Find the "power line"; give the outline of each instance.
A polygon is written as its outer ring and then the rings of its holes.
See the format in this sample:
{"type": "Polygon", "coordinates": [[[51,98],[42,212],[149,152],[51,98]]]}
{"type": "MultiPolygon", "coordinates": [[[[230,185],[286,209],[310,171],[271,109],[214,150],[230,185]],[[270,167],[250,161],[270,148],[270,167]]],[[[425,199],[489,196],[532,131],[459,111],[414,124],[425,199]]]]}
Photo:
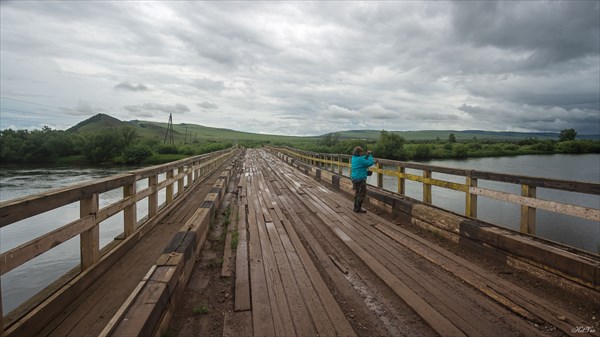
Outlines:
{"type": "Polygon", "coordinates": [[[3,96],[0,96],[1,99],[4,99],[23,103],[52,108],[58,109],[71,111],[83,113],[87,113],[85,111],[68,108],[55,106],[46,104],[38,103],[27,101],[11,98],[3,96]]]}
{"type": "MultiPolygon", "coordinates": [[[[80,119],[81,117],[69,115],[61,115],[46,113],[35,112],[31,111],[27,111],[11,108],[2,107],[1,109],[0,107],[0,114],[4,111],[9,111],[23,113],[44,116],[61,117],[75,119],[80,119]]],[[[16,118],[12,117],[10,118],[18,119],[18,117],[16,118]]]]}

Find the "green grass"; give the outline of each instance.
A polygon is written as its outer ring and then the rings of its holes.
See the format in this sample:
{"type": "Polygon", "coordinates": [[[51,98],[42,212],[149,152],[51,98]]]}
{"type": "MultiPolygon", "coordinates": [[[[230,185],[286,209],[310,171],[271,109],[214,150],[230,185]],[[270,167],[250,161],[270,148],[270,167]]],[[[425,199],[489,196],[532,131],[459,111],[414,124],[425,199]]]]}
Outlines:
{"type": "Polygon", "coordinates": [[[210,309],[206,304],[202,304],[193,308],[192,310],[194,314],[208,314],[210,313],[210,309]]]}
{"type": "Polygon", "coordinates": [[[231,248],[234,250],[236,249],[239,241],[239,234],[237,230],[237,229],[232,232],[231,248]]]}

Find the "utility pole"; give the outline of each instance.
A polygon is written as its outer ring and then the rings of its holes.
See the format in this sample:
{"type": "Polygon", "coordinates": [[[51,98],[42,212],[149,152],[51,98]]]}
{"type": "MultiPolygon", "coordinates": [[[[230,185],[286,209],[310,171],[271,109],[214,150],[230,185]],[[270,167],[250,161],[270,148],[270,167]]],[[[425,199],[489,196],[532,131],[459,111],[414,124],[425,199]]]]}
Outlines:
{"type": "MultiPolygon", "coordinates": [[[[184,145],[188,144],[187,143],[188,128],[186,125],[186,131],[184,141],[184,145]]],[[[191,144],[191,140],[190,138],[190,142],[191,144]]]]}
{"type": "Polygon", "coordinates": [[[175,146],[174,142],[173,131],[172,114],[170,114],[166,133],[165,137],[164,144],[167,144],[167,140],[169,141],[169,145],[174,146],[175,146]]]}

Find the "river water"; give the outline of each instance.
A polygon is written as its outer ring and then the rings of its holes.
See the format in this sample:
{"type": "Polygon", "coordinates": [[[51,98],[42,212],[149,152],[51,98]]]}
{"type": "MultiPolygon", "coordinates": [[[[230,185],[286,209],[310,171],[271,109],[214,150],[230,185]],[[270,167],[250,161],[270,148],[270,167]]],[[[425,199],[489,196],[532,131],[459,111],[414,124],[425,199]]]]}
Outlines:
{"type": "MultiPolygon", "coordinates": [[[[600,154],[582,155],[549,155],[485,158],[458,160],[430,161],[425,164],[431,165],[542,177],[600,183],[600,154]]],[[[78,264],[79,260],[79,237],[75,237],[65,243],[13,270],[1,277],[3,310],[5,315],[78,264]]],[[[0,168],[0,202],[49,190],[125,172],[135,168],[7,168],[0,168]]],[[[596,253],[600,250],[600,223],[538,210],[537,215],[537,235],[549,239],[596,253]]],[[[35,216],[0,229],[0,252],[4,252],[79,218],[79,202],[35,216]]],[[[483,220],[515,230],[519,230],[520,206],[480,197],[478,201],[478,217],[483,220]]],[[[578,193],[554,191],[538,188],[537,198],[553,200],[600,209],[600,196],[591,196],[578,193]]],[[[432,191],[433,204],[460,214],[464,214],[465,194],[433,186],[432,191]]],[[[123,231],[121,213],[100,224],[100,244],[102,248],[123,231]]],[[[512,193],[521,194],[518,185],[480,181],[478,186],[512,193]]],[[[103,193],[100,197],[100,208],[110,204],[122,198],[121,189],[103,193]]],[[[422,201],[422,184],[406,181],[406,195],[422,201]]],[[[433,173],[433,178],[464,183],[464,177],[433,173]]],[[[393,177],[384,177],[384,188],[397,191],[397,180],[393,177]]],[[[147,214],[146,203],[140,202],[137,211],[138,220],[147,214]]],[[[137,190],[147,188],[147,183],[139,181],[137,190]]],[[[159,195],[159,203],[165,202],[164,188],[159,195]]],[[[376,178],[374,174],[369,180],[369,184],[375,184],[376,178]]],[[[422,174],[407,169],[407,173],[422,174]]]]}
{"type": "MultiPolygon", "coordinates": [[[[600,183],[600,154],[587,154],[585,155],[531,155],[511,157],[478,158],[459,160],[439,160],[424,162],[429,165],[539,177],[596,183],[600,183]]],[[[536,217],[536,235],[554,241],[600,254],[600,223],[597,222],[538,209],[536,217]]],[[[520,226],[520,206],[515,204],[479,196],[478,201],[478,218],[484,221],[518,231],[520,226]]],[[[538,188],[536,198],[600,209],[600,196],[538,188]]],[[[459,214],[465,215],[465,193],[432,186],[432,201],[435,205],[459,214]]],[[[477,186],[520,195],[520,185],[480,180],[477,186]]],[[[422,200],[422,183],[406,181],[406,195],[418,200],[422,200]]],[[[433,178],[465,184],[465,177],[433,173],[433,178]]],[[[393,177],[384,177],[384,188],[393,191],[397,191],[397,179],[393,177]]],[[[376,174],[369,178],[368,184],[376,185],[376,174]]],[[[421,175],[421,171],[407,169],[406,173],[421,175]]]]}

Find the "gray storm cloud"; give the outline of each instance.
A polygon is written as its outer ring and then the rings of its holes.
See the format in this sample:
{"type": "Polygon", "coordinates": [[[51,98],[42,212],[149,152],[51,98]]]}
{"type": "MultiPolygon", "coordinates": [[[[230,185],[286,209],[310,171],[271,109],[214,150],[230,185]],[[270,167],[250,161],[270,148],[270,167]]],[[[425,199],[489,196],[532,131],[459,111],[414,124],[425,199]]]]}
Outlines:
{"type": "MultiPolygon", "coordinates": [[[[79,101],[88,104],[81,110],[114,112],[122,119],[142,117],[163,121],[167,113],[179,114],[182,122],[257,132],[309,135],[356,128],[399,130],[438,129],[466,129],[556,131],[573,126],[580,134],[600,132],[600,3],[596,1],[461,1],[453,2],[238,2],[1,2],[0,21],[1,54],[0,95],[49,106],[75,106],[79,101]],[[190,113],[190,107],[222,112],[201,116],[190,113]]],[[[18,125],[20,116],[3,112],[3,125],[18,125]]],[[[35,107],[22,103],[14,109],[26,111],[35,107]]],[[[73,125],[71,119],[62,121],[64,128],[73,125]]],[[[62,122],[54,116],[47,119],[57,125],[62,122]]]]}

